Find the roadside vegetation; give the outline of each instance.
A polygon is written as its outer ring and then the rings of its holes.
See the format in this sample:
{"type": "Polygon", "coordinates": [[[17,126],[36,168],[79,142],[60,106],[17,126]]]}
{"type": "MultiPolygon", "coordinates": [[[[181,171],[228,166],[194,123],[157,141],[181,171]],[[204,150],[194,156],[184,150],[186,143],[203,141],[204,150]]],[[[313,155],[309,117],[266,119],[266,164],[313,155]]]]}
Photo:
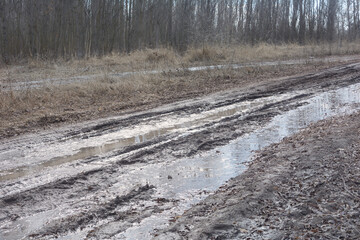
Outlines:
{"type": "Polygon", "coordinates": [[[76,121],[117,114],[125,109],[144,108],[185,98],[250,84],[255,81],[293,74],[328,66],[326,62],[317,65],[260,67],[246,68],[237,70],[219,69],[191,73],[180,69],[192,66],[273,61],[302,58],[306,59],[322,57],[357,54],[360,50],[358,28],[360,21],[358,1],[349,0],[344,3],[338,0],[279,1],[245,0],[165,0],[161,1],[139,0],[78,0],[74,1],[22,0],[1,0],[0,6],[0,104],[1,136],[19,133],[32,127],[47,126],[51,123],[76,121]],[[160,70],[164,74],[135,75],[122,78],[114,77],[114,73],[135,72],[143,70],[160,70]],[[87,81],[62,85],[55,83],[78,76],[86,76],[87,81]],[[36,89],[30,88],[30,82],[51,79],[52,84],[45,83],[36,89]],[[21,82],[25,87],[16,90],[16,82],[21,82]]]}
{"type": "Polygon", "coordinates": [[[274,0],[270,1],[256,0],[164,0],[160,1],[146,0],[75,0],[71,1],[47,0],[1,0],[0,5],[0,49],[1,61],[8,63],[28,57],[36,58],[57,59],[85,58],[95,56],[106,56],[114,52],[125,53],[131,53],[148,48],[155,49],[165,45],[183,53],[193,46],[200,48],[207,44],[214,45],[227,45],[238,44],[255,46],[260,43],[287,44],[295,43],[303,45],[309,43],[323,44],[328,42],[340,45],[346,41],[354,42],[360,37],[358,28],[360,21],[358,0],[341,1],[337,0],[300,0],[288,1],[274,0]]]}
{"type": "Polygon", "coordinates": [[[243,63],[292,59],[309,59],[314,57],[327,57],[333,55],[349,55],[358,53],[359,45],[354,43],[349,43],[340,47],[336,45],[279,45],[281,46],[262,44],[254,47],[246,46],[233,46],[223,47],[207,46],[203,48],[191,48],[182,55],[169,49],[161,49],[137,51],[128,55],[113,54],[99,58],[66,61],[62,60],[52,61],[33,59],[1,68],[1,84],[6,84],[9,88],[0,88],[0,118],[2,123],[0,131],[1,137],[11,136],[26,131],[45,127],[64,122],[74,122],[118,114],[127,111],[144,109],[162,104],[224,90],[251,85],[258,82],[324,68],[337,63],[327,63],[325,58],[323,63],[286,66],[281,65],[257,67],[247,67],[239,69],[226,68],[191,72],[183,69],[184,67],[220,64],[243,63]],[[60,85],[55,82],[45,83],[38,88],[26,87],[20,90],[11,88],[12,84],[18,81],[22,82],[55,78],[64,79],[76,76],[94,76],[84,82],[60,85]],[[140,71],[150,69],[164,70],[157,74],[137,74],[124,77],[114,77],[112,73],[140,71]]]}
{"type": "Polygon", "coordinates": [[[199,48],[191,47],[186,52],[182,53],[170,48],[148,49],[135,51],[129,54],[121,53],[115,53],[100,57],[91,57],[83,59],[72,58],[68,59],[59,58],[55,60],[49,60],[49,58],[43,57],[26,58],[18,61],[11,65],[2,65],[0,69],[0,79],[2,82],[7,81],[29,81],[50,78],[64,78],[84,75],[101,74],[147,70],[163,70],[193,66],[204,65],[224,64],[282,60],[302,58],[322,57],[334,55],[348,55],[360,53],[360,42],[345,42],[341,45],[336,43],[332,44],[310,44],[306,45],[292,44],[275,45],[262,43],[255,46],[247,45],[228,45],[224,46],[214,45],[206,45],[199,48]]]}

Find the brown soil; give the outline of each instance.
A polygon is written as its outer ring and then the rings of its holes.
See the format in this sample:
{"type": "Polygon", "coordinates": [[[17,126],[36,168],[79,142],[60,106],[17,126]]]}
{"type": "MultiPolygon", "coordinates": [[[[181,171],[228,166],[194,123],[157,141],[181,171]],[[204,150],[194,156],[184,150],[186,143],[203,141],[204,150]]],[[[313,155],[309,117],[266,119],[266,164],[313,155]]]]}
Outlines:
{"type": "Polygon", "coordinates": [[[162,239],[360,239],[360,233],[360,141],[360,113],[345,117],[339,117],[317,123],[297,134],[267,148],[259,153],[246,172],[231,180],[214,194],[201,203],[189,210],[171,227],[158,237],[162,239]]]}
{"type": "Polygon", "coordinates": [[[0,139],[21,134],[26,132],[49,128],[53,126],[90,120],[147,109],[164,104],[205,95],[212,93],[235,88],[243,88],[256,84],[268,82],[272,79],[298,74],[310,73],[338,65],[341,63],[323,63],[287,66],[257,67],[246,68],[239,70],[230,69],[196,72],[173,72],[156,75],[148,76],[139,80],[134,77],[120,82],[109,79],[104,79],[88,84],[76,84],[57,87],[48,86],[41,89],[28,90],[19,92],[14,91],[10,92],[0,91],[1,108],[0,115],[0,139]]]}

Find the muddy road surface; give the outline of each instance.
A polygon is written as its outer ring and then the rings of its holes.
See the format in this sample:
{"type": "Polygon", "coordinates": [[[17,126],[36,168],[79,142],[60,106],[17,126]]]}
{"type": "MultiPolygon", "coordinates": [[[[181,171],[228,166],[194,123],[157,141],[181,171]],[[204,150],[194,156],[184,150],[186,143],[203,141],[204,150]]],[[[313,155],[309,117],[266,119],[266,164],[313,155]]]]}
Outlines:
{"type": "Polygon", "coordinates": [[[348,239],[355,240],[360,239],[360,193],[359,189],[360,181],[360,121],[360,112],[352,114],[320,121],[292,136],[284,138],[280,143],[273,144],[258,152],[246,171],[228,182],[206,199],[185,212],[176,222],[166,229],[156,234],[155,239],[281,239],[348,239]]]}
{"type": "Polygon", "coordinates": [[[270,83],[215,94],[202,98],[188,100],[129,115],[109,118],[2,140],[0,146],[0,239],[151,239],[178,219],[187,209],[203,200],[232,177],[236,177],[245,170],[254,152],[295,133],[312,123],[333,116],[351,113],[360,109],[360,64],[354,63],[329,69],[318,73],[277,80],[270,83]]]}

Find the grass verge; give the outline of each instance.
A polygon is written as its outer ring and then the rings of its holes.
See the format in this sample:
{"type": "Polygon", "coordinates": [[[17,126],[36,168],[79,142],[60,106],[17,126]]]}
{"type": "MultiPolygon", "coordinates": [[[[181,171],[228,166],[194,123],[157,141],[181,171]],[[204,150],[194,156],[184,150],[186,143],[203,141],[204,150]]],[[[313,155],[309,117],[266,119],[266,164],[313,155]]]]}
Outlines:
{"type": "Polygon", "coordinates": [[[181,54],[167,48],[155,49],[148,49],[136,51],[129,54],[111,54],[100,58],[96,57],[92,57],[87,59],[55,60],[39,59],[29,59],[20,61],[16,64],[8,66],[0,66],[0,82],[32,81],[41,79],[58,78],[66,78],[84,75],[97,75],[121,72],[129,72],[143,70],[160,70],[186,67],[191,66],[215,64],[240,63],[266,61],[271,61],[315,57],[320,57],[334,55],[348,55],[360,53],[360,43],[355,42],[351,43],[344,42],[343,44],[322,44],[318,45],[312,44],[304,45],[288,44],[280,45],[260,44],[253,46],[246,45],[206,46],[199,48],[190,48],[185,52],[181,54]]]}
{"type": "Polygon", "coordinates": [[[238,87],[244,87],[263,82],[269,81],[269,79],[317,70],[335,65],[337,63],[319,63],[317,64],[310,64],[286,66],[281,65],[261,67],[250,67],[239,69],[218,69],[194,72],[186,71],[176,71],[150,75],[131,75],[125,78],[113,78],[106,74],[89,82],[64,85],[46,85],[38,89],[29,88],[21,91],[0,90],[0,138],[3,138],[64,123],[70,123],[99,118],[136,110],[143,110],[163,104],[238,87]]]}

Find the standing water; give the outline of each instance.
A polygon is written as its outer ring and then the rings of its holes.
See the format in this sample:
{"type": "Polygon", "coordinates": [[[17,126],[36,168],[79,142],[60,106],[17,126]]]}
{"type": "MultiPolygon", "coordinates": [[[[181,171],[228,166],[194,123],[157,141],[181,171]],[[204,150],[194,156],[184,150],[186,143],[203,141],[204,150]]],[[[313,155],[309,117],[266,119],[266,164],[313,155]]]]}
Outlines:
{"type": "MultiPolygon", "coordinates": [[[[96,229],[108,239],[151,239],[156,229],[163,229],[169,225],[169,220],[180,215],[186,210],[203,199],[230,179],[242,173],[246,168],[245,163],[253,158],[254,152],[279,141],[283,138],[292,135],[312,123],[329,117],[352,113],[360,109],[360,83],[348,87],[320,94],[315,97],[306,100],[306,104],[293,110],[284,113],[273,118],[268,124],[225,145],[193,157],[178,159],[171,159],[165,162],[139,163],[121,167],[121,173],[116,176],[115,183],[100,193],[109,199],[115,196],[123,194],[136,186],[148,184],[155,186],[155,192],[149,200],[143,200],[140,205],[124,206],[124,212],[128,209],[140,209],[155,205],[154,199],[172,199],[176,205],[158,213],[154,213],[139,222],[125,222],[121,220],[103,220],[89,227],[69,233],[65,236],[59,237],[59,239],[85,239],[88,233],[96,229]],[[118,231],[126,226],[123,232],[118,231]]],[[[0,239],[19,239],[41,229],[54,219],[61,219],[75,213],[66,203],[60,203],[53,209],[18,219],[11,222],[0,223],[0,239]]],[[[84,199],[78,199],[77,206],[83,201],[85,206],[90,206],[91,196],[85,196],[84,199]]],[[[22,169],[20,174],[27,174],[26,170],[22,169]]],[[[237,111],[244,111],[243,107],[238,107],[237,111]]],[[[236,114],[235,110],[226,114],[236,114]]],[[[209,115],[210,119],[215,115],[209,115]]]]}
{"type": "Polygon", "coordinates": [[[229,144],[215,149],[199,156],[171,163],[158,169],[154,169],[155,166],[149,166],[145,173],[137,176],[139,178],[150,179],[153,171],[166,175],[176,176],[171,180],[167,180],[161,177],[151,184],[156,185],[159,196],[168,198],[179,199],[181,203],[176,210],[172,209],[168,212],[146,219],[139,224],[118,235],[115,239],[147,239],[151,238],[151,232],[155,229],[165,228],[168,224],[169,216],[174,216],[181,213],[207,196],[207,194],[199,195],[199,193],[206,192],[212,192],[218,188],[231,178],[241,174],[246,168],[245,164],[254,156],[254,152],[272,144],[280,141],[285,137],[292,135],[303,129],[312,123],[334,116],[349,114],[360,110],[360,84],[356,84],[348,87],[329,92],[323,93],[306,101],[308,104],[275,117],[264,127],[233,141],[229,144]]]}

